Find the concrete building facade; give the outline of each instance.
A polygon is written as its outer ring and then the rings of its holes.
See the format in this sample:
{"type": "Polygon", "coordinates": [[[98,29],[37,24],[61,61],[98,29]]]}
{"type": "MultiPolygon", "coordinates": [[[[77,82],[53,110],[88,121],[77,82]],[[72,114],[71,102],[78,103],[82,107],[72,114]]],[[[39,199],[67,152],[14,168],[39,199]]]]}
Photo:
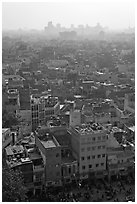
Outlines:
{"type": "Polygon", "coordinates": [[[55,185],[56,186],[60,186],[62,182],[61,181],[61,148],[58,142],[57,141],[54,137],[50,138],[46,135],[41,137],[40,135],[36,134],[35,137],[36,141],[36,145],[38,148],[42,156],[44,165],[45,177],[45,186],[51,186],[55,185]]]}
{"type": "Polygon", "coordinates": [[[90,174],[95,173],[97,176],[97,174],[101,176],[105,172],[106,168],[106,142],[107,138],[106,131],[103,127],[98,124],[92,123],[94,124],[89,123],[91,124],[82,124],[81,126],[71,127],[70,129],[72,136],[72,141],[71,139],[72,145],[73,153],[76,158],[77,158],[79,165],[79,171],[80,177],[81,179],[88,178],[90,174]]]}
{"type": "Polygon", "coordinates": [[[31,105],[32,121],[32,131],[36,130],[38,126],[46,125],[47,121],[52,117],[50,116],[56,116],[60,111],[60,104],[57,97],[46,96],[44,97],[31,97],[31,105]]]}

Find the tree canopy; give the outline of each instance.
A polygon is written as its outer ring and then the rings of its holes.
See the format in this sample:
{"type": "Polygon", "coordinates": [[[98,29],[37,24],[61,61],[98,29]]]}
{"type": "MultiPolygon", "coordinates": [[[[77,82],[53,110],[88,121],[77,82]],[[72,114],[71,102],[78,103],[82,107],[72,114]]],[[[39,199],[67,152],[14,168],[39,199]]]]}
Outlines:
{"type": "Polygon", "coordinates": [[[12,202],[19,201],[17,202],[25,201],[27,197],[26,195],[27,191],[26,187],[24,186],[24,182],[22,178],[22,175],[20,171],[16,170],[15,171],[5,166],[3,166],[2,173],[2,201],[5,202],[12,202]]]}
{"type": "Polygon", "coordinates": [[[2,109],[2,127],[4,128],[8,128],[6,127],[11,128],[13,126],[18,125],[18,121],[16,117],[15,118],[15,114],[13,112],[9,112],[5,109],[2,109]]]}

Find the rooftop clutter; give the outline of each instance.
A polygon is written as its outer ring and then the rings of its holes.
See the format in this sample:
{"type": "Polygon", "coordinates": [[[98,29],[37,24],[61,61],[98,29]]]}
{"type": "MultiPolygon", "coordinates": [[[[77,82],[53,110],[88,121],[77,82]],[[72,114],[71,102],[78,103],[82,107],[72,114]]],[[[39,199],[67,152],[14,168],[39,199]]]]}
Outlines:
{"type": "Polygon", "coordinates": [[[75,129],[81,133],[84,134],[84,133],[88,133],[92,132],[99,131],[103,130],[103,128],[100,124],[91,122],[90,122],[86,124],[82,124],[81,126],[76,126],[75,129]]]}

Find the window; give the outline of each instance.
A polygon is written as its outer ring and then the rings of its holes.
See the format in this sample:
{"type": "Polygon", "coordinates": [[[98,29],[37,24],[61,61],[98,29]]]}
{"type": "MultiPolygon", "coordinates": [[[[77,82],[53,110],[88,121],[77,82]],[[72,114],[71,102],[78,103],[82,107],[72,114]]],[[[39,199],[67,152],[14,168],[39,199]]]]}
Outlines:
{"type": "Polygon", "coordinates": [[[90,151],[90,147],[89,148],[88,146],[87,151],[90,151]]]}
{"type": "Polygon", "coordinates": [[[83,148],[82,147],[81,152],[84,152],[85,148],[83,148]]]}
{"type": "Polygon", "coordinates": [[[92,168],[92,165],[90,163],[89,168],[92,168]]]}
{"type": "Polygon", "coordinates": [[[101,166],[104,166],[104,163],[101,163],[101,166]]]}
{"type": "Polygon", "coordinates": [[[105,154],[102,154],[102,157],[105,157],[105,154]]]}
{"type": "Polygon", "coordinates": [[[69,167],[69,174],[71,174],[71,167],[69,167]]]}
{"type": "Polygon", "coordinates": [[[37,181],[37,182],[42,180],[42,174],[36,174],[35,177],[35,181],[37,181]]]}
{"type": "Polygon", "coordinates": [[[92,150],[95,150],[96,147],[94,147],[96,146],[92,147],[92,150]]]}
{"type": "Polygon", "coordinates": [[[105,140],[106,136],[102,136],[102,139],[105,140]]]}
{"type": "Polygon", "coordinates": [[[59,153],[58,154],[57,152],[56,157],[59,157],[59,153]]]}
{"type": "Polygon", "coordinates": [[[85,166],[82,166],[83,171],[85,168],[85,166]]]}
{"type": "Polygon", "coordinates": [[[100,137],[99,135],[98,140],[101,140],[101,136],[100,137]]]}
{"type": "Polygon", "coordinates": [[[98,158],[102,157],[100,156],[102,155],[98,155],[98,158]]]}
{"type": "Polygon", "coordinates": [[[102,146],[103,149],[105,149],[105,146],[102,146]]]}
{"type": "Polygon", "coordinates": [[[84,159],[84,157],[81,157],[82,162],[84,159]]]}
{"type": "Polygon", "coordinates": [[[90,160],[90,156],[89,157],[88,155],[87,160],[90,160]]]}
{"type": "Polygon", "coordinates": [[[100,164],[96,164],[96,167],[100,166],[98,165],[100,164]]]}
{"type": "Polygon", "coordinates": [[[92,141],[95,141],[95,137],[94,138],[93,136],[92,141]]]}
{"type": "Polygon", "coordinates": [[[98,149],[101,149],[101,146],[98,146],[98,149]]]}
{"type": "Polygon", "coordinates": [[[95,159],[95,155],[94,156],[93,154],[92,159],[95,159]]]}

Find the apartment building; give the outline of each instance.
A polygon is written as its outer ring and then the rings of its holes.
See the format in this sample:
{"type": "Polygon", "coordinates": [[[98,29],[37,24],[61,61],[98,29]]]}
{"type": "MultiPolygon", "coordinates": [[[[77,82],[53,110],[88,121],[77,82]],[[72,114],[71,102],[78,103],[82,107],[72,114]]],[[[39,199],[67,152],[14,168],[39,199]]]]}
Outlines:
{"type": "Polygon", "coordinates": [[[36,130],[38,126],[46,125],[47,121],[52,117],[50,116],[55,116],[59,114],[60,110],[60,104],[58,100],[58,97],[47,96],[43,96],[37,97],[32,95],[31,98],[31,105],[32,121],[32,131],[36,130]]]}
{"type": "Polygon", "coordinates": [[[28,156],[31,161],[32,161],[33,165],[33,180],[34,186],[33,193],[35,194],[39,194],[41,192],[44,185],[45,177],[44,170],[44,166],[42,157],[38,149],[34,147],[33,149],[32,147],[28,149],[28,156]]]}
{"type": "Polygon", "coordinates": [[[83,179],[87,178],[91,175],[102,176],[105,174],[106,166],[106,144],[107,136],[105,128],[104,128],[100,125],[99,124],[90,122],[91,123],[83,124],[80,126],[70,127],[70,131],[72,135],[71,140],[72,148],[74,156],[76,157],[78,161],[80,178],[83,179]]]}
{"type": "Polygon", "coordinates": [[[59,144],[56,139],[49,134],[47,133],[43,134],[42,132],[40,133],[35,134],[36,144],[42,156],[43,160],[44,168],[45,180],[44,182],[46,187],[55,186],[59,186],[62,184],[61,177],[61,148],[59,144]]]}
{"type": "MultiPolygon", "coordinates": [[[[41,135],[43,135],[42,140],[45,139],[50,148],[50,145],[54,145],[51,149],[51,153],[49,154],[46,153],[45,154],[45,158],[41,150],[41,155],[43,155],[43,160],[48,161],[49,159],[49,162],[45,162],[44,165],[47,170],[47,172],[45,169],[45,183],[47,187],[49,186],[58,185],[69,183],[76,179],[76,175],[78,172],[78,163],[77,159],[73,156],[71,146],[71,136],[66,127],[65,126],[57,125],[54,120],[53,122],[52,120],[52,127],[46,127],[44,126],[39,128],[37,133],[40,140],[41,138],[40,134],[41,135]],[[57,176],[59,173],[61,169],[61,183],[59,184],[58,183],[56,174],[57,176]],[[47,176],[49,172],[49,176],[52,175],[52,178],[48,177],[47,176]],[[58,158],[57,155],[54,154],[58,154],[58,158]],[[48,167],[51,166],[50,168],[48,167]]],[[[37,145],[37,138],[36,140],[36,144],[39,149],[40,148],[39,144],[37,145]]],[[[49,150],[47,146],[46,149],[48,149],[48,153],[49,153],[49,150]]]]}
{"type": "Polygon", "coordinates": [[[107,165],[108,175],[109,181],[112,177],[113,178],[120,176],[127,176],[130,172],[133,176],[134,174],[134,153],[130,147],[131,146],[123,145],[123,146],[119,144],[116,138],[111,134],[108,136],[107,147],[107,165]]]}

